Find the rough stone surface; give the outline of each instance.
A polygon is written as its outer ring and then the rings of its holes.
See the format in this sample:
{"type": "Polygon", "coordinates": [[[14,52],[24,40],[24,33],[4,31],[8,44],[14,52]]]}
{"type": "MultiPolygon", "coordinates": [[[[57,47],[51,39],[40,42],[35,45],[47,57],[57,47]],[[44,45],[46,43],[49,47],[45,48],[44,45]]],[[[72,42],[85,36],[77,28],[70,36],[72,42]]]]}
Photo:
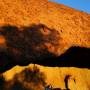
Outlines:
{"type": "MultiPolygon", "coordinates": [[[[90,81],[89,83],[90,79],[89,77],[90,75],[90,70],[86,69],[77,68],[71,67],[70,68],[68,67],[60,68],[62,67],[44,67],[39,65],[35,65],[31,64],[31,65],[23,67],[19,66],[17,66],[6,72],[1,75],[2,77],[3,75],[3,82],[5,83],[1,84],[4,86],[4,90],[15,90],[11,87],[17,88],[21,90],[45,90],[46,87],[53,88],[49,90],[69,90],[67,89],[74,90],[90,90],[90,81]],[[17,85],[18,83],[18,87],[17,85]],[[21,88],[23,89],[20,89],[21,88]],[[56,88],[58,89],[55,89],[56,88]]],[[[1,76],[0,79],[2,79],[1,76]]]]}
{"type": "Polygon", "coordinates": [[[8,68],[6,69],[8,69],[15,65],[19,64],[20,65],[26,65],[30,63],[36,63],[39,61],[46,60],[47,58],[56,57],[61,55],[66,52],[69,48],[73,46],[77,46],[81,47],[90,48],[90,14],[85,13],[68,7],[61,4],[59,4],[47,1],[47,0],[22,0],[1,0],[0,3],[0,48],[0,55],[1,61],[0,66],[2,66],[1,70],[5,72],[6,68],[2,68],[7,66],[8,68]]]}
{"type": "MultiPolygon", "coordinates": [[[[59,4],[45,0],[0,0],[0,73],[4,72],[6,73],[0,74],[0,78],[3,82],[0,82],[0,88],[3,88],[3,84],[5,90],[11,90],[17,85],[20,90],[24,88],[24,87],[28,87],[24,90],[30,90],[29,88],[36,90],[40,87],[40,90],[44,90],[45,87],[50,88],[54,88],[53,90],[57,89],[56,90],[60,89],[73,90],[90,90],[90,84],[89,80],[90,72],[90,41],[90,14],[70,8],[61,4],[59,4]],[[30,70],[29,72],[32,72],[31,77],[34,72],[36,78],[33,78],[29,85],[27,80],[24,82],[22,82],[22,78],[19,77],[24,74],[26,73],[22,72],[22,73],[15,75],[14,79],[8,82],[4,80],[3,75],[2,77],[3,74],[5,78],[9,77],[8,78],[12,77],[15,72],[15,74],[20,71],[25,67],[15,67],[14,66],[16,65],[27,65],[31,63],[34,63],[49,66],[58,66],[56,67],[46,67],[38,66],[41,72],[36,68],[37,71],[30,70]],[[37,84],[37,78],[40,80],[40,84],[37,84]],[[5,72],[7,70],[13,67],[14,68],[9,71],[5,72]],[[37,77],[37,73],[38,71],[38,75],[42,75],[37,77]],[[42,80],[45,76],[46,80],[42,80]],[[8,83],[9,83],[7,87],[6,89],[7,82],[8,83]],[[42,71],[45,75],[41,73],[42,71]],[[34,88],[35,84],[37,86],[34,88]],[[50,65],[53,64],[55,65],[50,65]],[[64,67],[59,67],[62,66],[64,67]],[[86,68],[88,69],[83,69],[86,68]]],[[[24,77],[26,76],[21,76],[24,77]]]]}

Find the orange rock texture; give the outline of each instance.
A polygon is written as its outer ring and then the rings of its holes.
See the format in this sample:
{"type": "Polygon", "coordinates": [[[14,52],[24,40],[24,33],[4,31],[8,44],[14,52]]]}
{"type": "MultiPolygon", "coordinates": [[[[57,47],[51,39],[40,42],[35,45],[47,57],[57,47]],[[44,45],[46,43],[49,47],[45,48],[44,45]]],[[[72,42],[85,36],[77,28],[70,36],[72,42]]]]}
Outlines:
{"type": "Polygon", "coordinates": [[[90,75],[90,70],[86,69],[83,69],[71,67],[52,67],[54,68],[50,67],[45,67],[38,65],[32,65],[31,63],[31,65],[23,67],[19,66],[17,66],[8,71],[4,73],[0,76],[0,80],[2,80],[3,81],[2,86],[4,86],[0,88],[3,90],[18,90],[14,88],[17,88],[21,90],[45,90],[45,88],[47,88],[51,90],[90,90],[90,81],[89,83],[90,79],[89,77],[90,75]]]}
{"type": "MultiPolygon", "coordinates": [[[[90,46],[90,14],[89,14],[79,11],[73,9],[68,7],[61,4],[59,4],[47,1],[48,0],[18,0],[1,0],[0,3],[0,26],[11,25],[12,25],[16,26],[20,28],[20,27],[29,26],[33,24],[39,25],[37,24],[42,24],[46,26],[51,29],[54,29],[59,32],[57,33],[61,36],[60,37],[58,41],[58,49],[50,43],[47,43],[46,41],[45,45],[49,51],[55,53],[57,55],[59,55],[66,51],[69,47],[74,46],[78,46],[85,47],[89,48],[90,46]],[[50,48],[51,47],[53,48],[50,48]]],[[[44,32],[48,33],[50,31],[46,29],[45,31],[42,30],[42,34],[44,32]]]]}
{"type": "MultiPolygon", "coordinates": [[[[90,90],[90,84],[89,80],[90,72],[89,67],[90,53],[90,14],[70,8],[61,4],[58,4],[50,1],[44,0],[0,0],[0,72],[5,72],[1,74],[0,75],[0,81],[1,79],[0,86],[1,90],[17,90],[15,85],[17,85],[20,90],[24,89],[22,88],[27,88],[25,90],[45,90],[45,88],[49,88],[51,90],[81,90],[90,90]],[[25,76],[25,73],[28,73],[27,69],[24,74],[23,70],[27,67],[14,67],[12,66],[19,65],[26,65],[30,63],[37,63],[42,60],[43,64],[45,59],[47,62],[47,57],[50,61],[52,64],[52,60],[50,60],[52,58],[58,57],[65,53],[70,47],[77,47],[86,48],[85,52],[81,50],[80,53],[73,53],[78,57],[83,57],[85,54],[85,57],[81,59],[75,58],[77,62],[78,61],[80,60],[79,66],[81,63],[88,61],[86,65],[85,65],[86,67],[88,63],[88,67],[87,69],[81,68],[77,68],[72,65],[71,64],[69,68],[64,65],[66,67],[56,67],[36,66],[40,69],[36,69],[37,71],[32,70],[32,68],[28,71],[33,72],[35,72],[29,75],[29,78],[27,74],[26,74],[30,81],[26,80],[25,76]],[[11,70],[7,71],[5,70],[11,69],[9,68],[13,67],[11,70]],[[32,76],[35,74],[37,76],[32,76]],[[36,82],[40,81],[40,83],[36,82]],[[87,52],[88,54],[84,53],[87,52]],[[30,78],[33,77],[33,79],[30,78]],[[19,78],[22,77],[24,78],[19,78]]],[[[70,58],[72,62],[72,58],[70,58]]]]}

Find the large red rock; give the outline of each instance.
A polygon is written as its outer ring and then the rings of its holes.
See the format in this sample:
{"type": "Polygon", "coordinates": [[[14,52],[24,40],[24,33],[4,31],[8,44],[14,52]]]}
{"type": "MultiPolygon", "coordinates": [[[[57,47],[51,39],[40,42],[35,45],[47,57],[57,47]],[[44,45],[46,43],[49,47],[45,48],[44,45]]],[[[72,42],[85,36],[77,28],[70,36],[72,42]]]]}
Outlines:
{"type": "Polygon", "coordinates": [[[1,58],[0,63],[0,71],[6,70],[6,66],[9,68],[17,64],[22,65],[26,65],[30,63],[38,63],[38,61],[41,61],[45,59],[46,58],[56,57],[61,55],[66,52],[69,48],[73,46],[77,46],[81,47],[90,48],[90,14],[88,14],[84,12],[78,11],[74,9],[68,7],[61,4],[59,4],[47,1],[48,0],[18,0],[1,0],[0,3],[0,60],[1,58]],[[1,68],[5,67],[4,69],[1,68]]]}
{"type": "Polygon", "coordinates": [[[23,87],[27,89],[31,89],[38,90],[38,89],[43,90],[46,88],[44,87],[51,88],[78,90],[89,90],[90,88],[89,76],[90,76],[89,64],[90,56],[90,14],[70,8],[61,4],[59,4],[45,0],[0,0],[0,74],[0,85],[0,89],[8,90],[16,88],[17,85],[19,89],[23,89],[23,87]],[[39,69],[36,69],[37,71],[30,70],[26,69],[25,72],[23,70],[26,68],[22,67],[15,67],[11,69],[11,70],[4,73],[1,73],[7,70],[16,65],[26,65],[30,63],[34,63],[51,66],[57,66],[57,67],[58,68],[52,67],[46,67],[38,66],[39,69]],[[31,79],[35,82],[29,82],[25,79],[28,77],[29,77],[30,81],[31,79]],[[67,68],[59,68],[58,66],[62,66],[67,68]],[[40,83],[37,83],[37,80],[40,80],[40,83]],[[45,75],[46,79],[44,80],[43,81],[45,75]],[[29,76],[24,77],[29,74],[29,76]],[[22,71],[22,73],[19,72],[22,71]],[[79,68],[74,68],[77,67],[79,68]],[[88,69],[83,69],[86,68],[88,69]],[[40,69],[40,74],[39,72],[40,69]],[[37,76],[32,76],[35,75],[37,76]]]}

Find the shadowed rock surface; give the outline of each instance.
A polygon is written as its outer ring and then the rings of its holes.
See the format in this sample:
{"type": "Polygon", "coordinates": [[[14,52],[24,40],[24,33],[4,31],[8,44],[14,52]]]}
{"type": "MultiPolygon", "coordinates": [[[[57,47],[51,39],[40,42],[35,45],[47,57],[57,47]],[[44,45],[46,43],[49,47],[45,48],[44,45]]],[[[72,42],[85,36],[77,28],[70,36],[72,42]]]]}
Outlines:
{"type": "Polygon", "coordinates": [[[6,46],[0,48],[0,61],[1,59],[0,68],[0,72],[7,70],[16,65],[25,65],[23,66],[30,64],[28,63],[42,64],[40,65],[51,66],[57,66],[61,67],[61,66],[65,67],[66,66],[71,67],[88,68],[90,67],[90,50],[89,48],[81,47],[74,47],[68,48],[68,49],[65,53],[60,55],[60,56],[56,53],[58,49],[59,47],[60,49],[60,39],[62,43],[62,37],[61,39],[59,32],[53,29],[51,29],[49,28],[44,25],[40,24],[38,25],[34,25],[34,24],[30,27],[23,27],[19,29],[18,27],[12,26],[2,26],[1,29],[2,30],[0,33],[5,39],[5,42],[6,46]],[[22,31],[19,30],[22,29],[22,31]],[[47,31],[44,31],[45,30],[47,31]]]}
{"type": "Polygon", "coordinates": [[[56,67],[54,66],[65,67],[73,67],[84,68],[88,68],[89,70],[90,66],[90,49],[86,48],[76,47],[72,47],[68,49],[65,53],[60,56],[56,57],[52,57],[51,59],[49,58],[45,60],[39,61],[37,63],[42,65],[56,67]]]}
{"type": "Polygon", "coordinates": [[[48,58],[51,58],[56,56],[53,51],[54,50],[50,51],[48,50],[48,46],[55,49],[58,49],[59,45],[59,42],[60,36],[57,31],[53,29],[49,29],[49,28],[41,24],[39,25],[33,25],[30,27],[25,27],[21,28],[22,30],[21,32],[17,27],[13,26],[5,26],[1,27],[2,31],[0,33],[5,39],[6,46],[2,48],[1,46],[0,51],[1,65],[1,69],[2,71],[5,66],[5,68],[10,66],[11,67],[15,65],[29,65],[27,64],[32,63],[44,60],[48,58]],[[44,32],[44,30],[45,29],[48,31],[44,32]],[[42,33],[46,33],[45,35],[42,33]],[[47,33],[48,32],[50,33],[47,33]]]}

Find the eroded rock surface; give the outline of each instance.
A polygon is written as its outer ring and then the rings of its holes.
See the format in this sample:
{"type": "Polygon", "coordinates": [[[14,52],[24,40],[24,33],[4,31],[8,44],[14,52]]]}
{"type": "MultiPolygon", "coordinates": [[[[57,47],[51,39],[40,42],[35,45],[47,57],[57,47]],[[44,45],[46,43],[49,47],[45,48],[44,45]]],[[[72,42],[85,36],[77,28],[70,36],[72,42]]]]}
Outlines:
{"type": "MultiPolygon", "coordinates": [[[[73,9],[66,6],[45,0],[0,0],[0,74],[0,89],[3,90],[16,90],[17,86],[20,90],[22,89],[27,90],[33,89],[34,90],[43,90],[46,88],[48,88],[52,90],[69,90],[67,89],[74,90],[89,90],[90,88],[89,76],[90,76],[90,45],[90,14],[73,9]],[[30,65],[30,71],[29,69],[25,69],[25,67],[15,67],[13,66],[20,65],[27,65],[31,63],[40,64],[46,66],[51,66],[49,67],[37,66],[34,71],[30,65]],[[26,78],[26,77],[30,78],[29,81],[26,78]],[[11,70],[7,71],[5,71],[9,69],[12,68],[11,70]],[[39,82],[40,80],[40,83],[36,83],[39,82]]],[[[29,66],[26,67],[29,68],[29,66]]]]}
{"type": "Polygon", "coordinates": [[[3,90],[17,90],[17,88],[21,90],[45,90],[45,88],[47,88],[51,90],[90,90],[90,79],[89,81],[90,77],[89,79],[90,74],[90,70],[86,69],[83,69],[71,67],[70,68],[66,67],[63,68],[59,67],[45,67],[38,65],[31,65],[33,64],[30,65],[25,67],[17,66],[6,72],[2,74],[1,73],[0,80],[2,80],[2,82],[0,82],[1,86],[0,84],[0,89],[3,90]]]}
{"type": "Polygon", "coordinates": [[[81,47],[90,48],[90,14],[89,14],[79,11],[73,9],[63,5],[50,2],[46,0],[25,0],[27,1],[22,0],[16,1],[18,0],[1,0],[0,3],[0,48],[0,71],[2,72],[10,68],[15,65],[26,65],[30,63],[38,63],[39,61],[43,61],[47,59],[48,58],[57,57],[65,53],[70,47],[74,46],[78,47],[77,46],[81,47]]]}

